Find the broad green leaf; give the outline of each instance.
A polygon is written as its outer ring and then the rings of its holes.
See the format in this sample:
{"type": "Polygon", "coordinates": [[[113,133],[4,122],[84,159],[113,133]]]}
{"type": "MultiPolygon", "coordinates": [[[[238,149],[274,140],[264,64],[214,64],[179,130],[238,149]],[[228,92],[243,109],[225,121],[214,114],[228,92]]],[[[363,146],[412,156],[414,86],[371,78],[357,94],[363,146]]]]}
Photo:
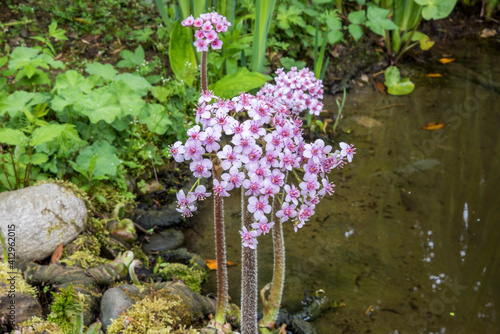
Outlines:
{"type": "Polygon", "coordinates": [[[106,81],[112,81],[115,77],[118,72],[118,71],[114,69],[112,65],[108,64],[102,64],[98,62],[94,62],[94,63],[85,65],[87,66],[85,70],[87,73],[101,77],[106,81]]]}
{"type": "Polygon", "coordinates": [[[235,96],[242,92],[247,92],[255,88],[260,87],[266,83],[266,78],[260,73],[250,72],[247,68],[243,67],[235,73],[227,75],[220,80],[214,84],[210,85],[210,89],[218,96],[225,98],[230,98],[235,96]]]}
{"type": "Polygon", "coordinates": [[[61,134],[65,130],[65,125],[61,124],[51,124],[36,128],[32,135],[30,142],[30,146],[35,146],[40,145],[46,142],[50,142],[61,134]]]}
{"type": "Polygon", "coordinates": [[[172,94],[171,90],[166,88],[167,87],[160,86],[156,86],[151,89],[151,91],[153,96],[161,103],[166,103],[171,95],[172,94]]]}
{"type": "Polygon", "coordinates": [[[97,142],[88,147],[81,149],[76,161],[78,166],[88,171],[92,160],[94,156],[98,156],[95,162],[93,177],[95,177],[107,175],[112,177],[116,175],[117,168],[120,164],[120,160],[118,158],[116,153],[117,151],[115,147],[111,145],[105,140],[97,142]]]}
{"type": "MultiPolygon", "coordinates": [[[[428,36],[420,32],[416,31],[413,34],[411,41],[419,41],[420,44],[420,48],[425,51],[425,50],[429,50],[435,43],[435,42],[431,40],[428,36]]],[[[404,40],[408,39],[411,34],[411,32],[407,32],[403,37],[404,40]]]]}
{"type": "Polygon", "coordinates": [[[305,22],[302,17],[303,10],[296,6],[282,5],[278,7],[276,19],[278,23],[278,27],[284,30],[289,28],[293,25],[301,27],[305,27],[305,22]]]}
{"type": "Polygon", "coordinates": [[[0,128],[0,143],[3,143],[9,145],[17,146],[21,146],[26,144],[28,139],[24,133],[20,130],[16,130],[4,127],[5,128],[0,128]]]}
{"type": "Polygon", "coordinates": [[[169,51],[169,59],[172,70],[177,77],[191,86],[195,78],[195,74],[197,74],[197,62],[195,53],[192,44],[191,33],[189,30],[182,26],[180,22],[177,22],[174,27],[171,33],[169,51]]]}
{"type": "Polygon", "coordinates": [[[124,74],[120,74],[115,77],[115,82],[122,81],[130,87],[131,89],[142,97],[146,95],[151,87],[152,87],[150,83],[144,78],[140,76],[129,73],[122,73],[124,74]]]}
{"type": "Polygon", "coordinates": [[[305,67],[306,63],[303,61],[298,61],[293,58],[286,57],[282,57],[280,60],[282,66],[287,69],[291,69],[291,67],[297,67],[298,71],[299,70],[305,67]]]}
{"type": "Polygon", "coordinates": [[[121,110],[119,102],[114,95],[110,93],[104,88],[100,88],[95,90],[83,100],[75,104],[74,109],[89,117],[90,121],[95,124],[102,120],[110,125],[115,119],[121,115],[121,110]]]}
{"type": "Polygon", "coordinates": [[[423,18],[427,20],[431,20],[431,19],[435,20],[444,18],[450,15],[451,12],[455,6],[458,0],[413,0],[419,5],[423,6],[422,13],[423,18]]]}
{"type": "Polygon", "coordinates": [[[50,24],[49,29],[49,35],[53,38],[63,41],[68,39],[65,35],[66,31],[63,29],[57,29],[57,21],[54,21],[50,24]]]}
{"type": "Polygon", "coordinates": [[[70,88],[73,92],[77,91],[81,91],[87,94],[91,92],[94,87],[96,82],[95,78],[86,78],[78,72],[74,70],[69,70],[65,72],[60,74],[56,78],[56,82],[54,86],[53,90],[60,94],[63,89],[70,88]]]}
{"type": "Polygon", "coordinates": [[[359,10],[361,11],[357,11],[349,13],[348,18],[349,22],[355,24],[363,24],[366,20],[366,14],[365,10],[359,10]]]}
{"type": "Polygon", "coordinates": [[[409,78],[404,78],[406,79],[401,80],[399,70],[395,66],[391,66],[386,69],[385,74],[385,84],[388,88],[388,93],[392,95],[405,95],[409,94],[413,91],[415,87],[413,83],[411,82],[409,78]]]}
{"type": "Polygon", "coordinates": [[[348,30],[352,37],[357,41],[362,37],[363,33],[362,27],[356,24],[351,24],[348,26],[348,30]]]}
{"type": "Polygon", "coordinates": [[[121,110],[120,118],[121,117],[128,115],[138,116],[145,103],[144,100],[123,81],[120,80],[112,83],[109,87],[108,92],[113,94],[116,98],[119,103],[121,110]]]}
{"type": "Polygon", "coordinates": [[[47,162],[48,160],[48,155],[44,153],[35,153],[31,155],[30,162],[34,165],[41,165],[47,162]]]}
{"type": "Polygon", "coordinates": [[[2,57],[0,59],[0,68],[5,65],[8,61],[8,57],[6,56],[2,57]]]}
{"type": "Polygon", "coordinates": [[[337,30],[333,31],[330,31],[327,35],[328,43],[330,44],[334,44],[342,40],[344,36],[342,32],[343,31],[337,30]]]}
{"type": "Polygon", "coordinates": [[[16,91],[7,97],[3,102],[3,104],[0,109],[0,115],[7,113],[12,117],[15,117],[22,113],[26,109],[30,110],[32,106],[42,103],[46,102],[48,98],[45,93],[32,93],[24,91],[16,91]]]}
{"type": "Polygon", "coordinates": [[[393,21],[387,18],[390,12],[390,10],[380,8],[374,5],[368,5],[367,16],[368,22],[366,22],[366,26],[367,26],[375,33],[380,35],[384,35],[384,30],[392,30],[397,28],[393,21]]]}
{"type": "Polygon", "coordinates": [[[164,134],[172,123],[169,118],[168,112],[163,105],[157,104],[147,104],[143,109],[143,116],[139,117],[139,122],[146,125],[149,131],[154,132],[160,135],[164,134]]]}
{"type": "Polygon", "coordinates": [[[327,16],[326,21],[327,25],[330,30],[334,30],[334,31],[342,29],[342,23],[337,13],[336,12],[332,12],[327,16]]]}
{"type": "Polygon", "coordinates": [[[51,102],[51,107],[54,111],[59,112],[63,112],[65,107],[73,105],[80,101],[84,100],[88,96],[77,90],[73,90],[72,88],[67,88],[60,91],[59,95],[54,96],[51,102]]]}
{"type": "Polygon", "coordinates": [[[120,52],[120,56],[124,59],[117,63],[116,67],[123,68],[121,67],[135,68],[136,66],[140,66],[145,60],[145,56],[143,48],[139,45],[136,49],[134,53],[128,50],[123,50],[120,52]]]}
{"type": "Polygon", "coordinates": [[[41,67],[47,69],[49,68],[49,65],[55,68],[64,69],[64,64],[60,61],[55,61],[49,56],[45,54],[40,54],[40,51],[33,48],[23,47],[18,47],[13,50],[9,63],[8,68],[12,70],[17,70],[22,69],[29,65],[36,67],[41,67]]]}
{"type": "Polygon", "coordinates": [[[87,179],[89,179],[88,173],[86,169],[78,165],[77,163],[73,161],[69,161],[69,162],[73,169],[79,173],[87,179]]]}

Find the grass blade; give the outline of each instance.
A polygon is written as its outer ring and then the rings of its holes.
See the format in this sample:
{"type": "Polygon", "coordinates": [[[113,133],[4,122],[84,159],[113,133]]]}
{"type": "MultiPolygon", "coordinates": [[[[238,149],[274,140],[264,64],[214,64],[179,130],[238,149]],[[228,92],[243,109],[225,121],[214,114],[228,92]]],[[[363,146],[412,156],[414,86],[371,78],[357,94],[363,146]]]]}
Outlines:
{"type": "Polygon", "coordinates": [[[267,38],[272,16],[275,8],[276,0],[256,0],[256,15],[254,37],[252,57],[252,71],[257,72],[262,72],[263,68],[266,49],[267,43],[267,38]]]}

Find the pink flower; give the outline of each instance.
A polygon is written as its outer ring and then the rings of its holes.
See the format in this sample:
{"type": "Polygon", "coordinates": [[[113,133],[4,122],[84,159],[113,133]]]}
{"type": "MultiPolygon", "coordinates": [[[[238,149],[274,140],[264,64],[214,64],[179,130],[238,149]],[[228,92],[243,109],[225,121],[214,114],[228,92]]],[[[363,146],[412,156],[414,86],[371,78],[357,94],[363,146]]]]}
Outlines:
{"type": "Polygon", "coordinates": [[[249,198],[247,208],[249,212],[254,214],[254,218],[259,221],[261,217],[271,212],[271,205],[268,204],[268,200],[265,196],[261,196],[258,198],[254,196],[253,196],[249,198]]]}
{"type": "Polygon", "coordinates": [[[274,225],[274,222],[272,222],[268,223],[268,221],[267,217],[263,216],[258,222],[252,224],[251,226],[257,231],[258,235],[264,234],[263,235],[267,234],[274,225]]]}
{"type": "Polygon", "coordinates": [[[198,28],[202,27],[203,23],[203,20],[200,18],[196,18],[198,19],[195,19],[193,23],[194,27],[198,28]]]}
{"type": "Polygon", "coordinates": [[[295,204],[290,205],[289,203],[285,202],[284,202],[281,209],[276,214],[277,217],[281,218],[281,222],[285,222],[289,219],[294,217],[297,215],[297,211],[295,210],[296,206],[295,204]]]}
{"type": "Polygon", "coordinates": [[[207,192],[205,186],[201,185],[197,186],[193,193],[193,194],[196,198],[199,201],[204,199],[211,195],[211,193],[207,192]]]}
{"type": "Polygon", "coordinates": [[[192,15],[190,16],[180,23],[184,26],[184,27],[193,25],[194,23],[194,19],[192,15]]]}
{"type": "Polygon", "coordinates": [[[169,151],[170,151],[176,162],[182,162],[184,161],[184,157],[183,154],[185,151],[184,147],[180,141],[178,141],[172,145],[169,151]]]}
{"type": "Polygon", "coordinates": [[[351,160],[352,162],[353,156],[356,152],[355,153],[355,149],[352,144],[348,145],[347,143],[343,142],[342,141],[339,145],[341,148],[342,149],[340,153],[343,157],[347,157],[347,159],[350,164],[351,160]]]}
{"type": "Polygon", "coordinates": [[[219,196],[228,197],[229,195],[229,194],[226,189],[227,187],[227,182],[225,181],[220,182],[216,179],[214,177],[213,184],[213,190],[215,195],[219,196]]]}
{"type": "Polygon", "coordinates": [[[230,170],[229,173],[226,173],[222,174],[221,178],[228,183],[227,190],[229,191],[235,188],[239,188],[241,185],[244,179],[244,173],[238,171],[238,168],[233,166],[230,170]]]}
{"type": "Polygon", "coordinates": [[[193,173],[194,176],[198,178],[207,178],[211,176],[211,174],[210,170],[211,170],[213,165],[211,161],[208,159],[204,159],[201,161],[197,161],[193,162],[190,164],[190,168],[193,173]]]}
{"type": "Polygon", "coordinates": [[[223,42],[219,39],[218,38],[214,39],[211,43],[211,45],[214,50],[218,50],[222,48],[223,42]]]}
{"type": "Polygon", "coordinates": [[[204,36],[209,43],[213,42],[217,37],[217,33],[215,31],[211,30],[204,32],[204,36]]]}
{"type": "Polygon", "coordinates": [[[213,29],[212,23],[207,21],[208,22],[206,22],[202,25],[202,29],[205,31],[209,31],[213,29]]]}
{"type": "Polygon", "coordinates": [[[256,238],[258,236],[258,232],[253,230],[249,232],[246,228],[246,227],[243,226],[241,231],[240,232],[241,237],[243,246],[253,249],[255,249],[258,242],[256,238]]]}
{"type": "Polygon", "coordinates": [[[257,196],[261,194],[260,190],[262,186],[261,185],[261,181],[259,177],[255,175],[254,175],[249,179],[245,179],[242,183],[242,185],[244,189],[249,189],[245,193],[246,196],[251,196],[249,195],[257,196]]]}
{"type": "Polygon", "coordinates": [[[193,43],[195,47],[196,47],[198,52],[207,51],[208,51],[208,46],[207,42],[203,39],[198,39],[193,43]]]}

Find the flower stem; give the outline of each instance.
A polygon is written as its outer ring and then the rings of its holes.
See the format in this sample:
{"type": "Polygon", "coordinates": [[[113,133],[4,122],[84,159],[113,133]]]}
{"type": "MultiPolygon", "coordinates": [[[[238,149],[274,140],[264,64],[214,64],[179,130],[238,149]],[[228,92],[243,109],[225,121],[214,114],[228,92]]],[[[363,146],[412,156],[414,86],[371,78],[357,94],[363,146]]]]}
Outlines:
{"type": "Polygon", "coordinates": [[[261,321],[261,324],[266,327],[274,327],[280,308],[284,284],[285,274],[285,252],[282,223],[281,223],[279,218],[275,215],[279,208],[279,196],[277,195],[273,199],[272,217],[274,217],[275,224],[272,229],[272,233],[274,253],[274,260],[273,277],[271,289],[263,317],[261,321]]]}
{"type": "Polygon", "coordinates": [[[203,51],[201,57],[201,89],[202,93],[208,90],[207,70],[207,51],[203,51]]]}
{"type": "MultiPolygon", "coordinates": [[[[226,260],[225,233],[223,207],[223,197],[214,194],[214,209],[215,239],[216,252],[217,274],[217,308],[215,318],[216,323],[224,326],[228,300],[228,282],[226,260]]],[[[220,181],[221,167],[218,165],[214,165],[214,177],[220,181]]]]}
{"type": "MultiPolygon", "coordinates": [[[[241,300],[241,324],[240,329],[242,334],[258,334],[257,317],[257,282],[257,249],[253,249],[248,247],[242,246],[242,257],[241,300]]],[[[244,227],[248,230],[252,230],[252,215],[248,210],[246,205],[249,197],[244,195],[245,190],[242,186],[241,202],[242,222],[242,227],[244,227]]]]}

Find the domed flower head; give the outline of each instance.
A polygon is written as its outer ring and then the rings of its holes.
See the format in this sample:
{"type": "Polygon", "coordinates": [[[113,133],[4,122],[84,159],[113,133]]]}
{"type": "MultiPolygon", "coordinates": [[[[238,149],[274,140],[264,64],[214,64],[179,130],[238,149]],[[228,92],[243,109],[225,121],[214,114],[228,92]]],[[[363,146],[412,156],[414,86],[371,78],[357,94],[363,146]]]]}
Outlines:
{"type": "Polygon", "coordinates": [[[182,22],[183,27],[192,27],[196,30],[195,34],[196,40],[194,43],[198,52],[208,51],[209,46],[215,50],[221,49],[223,43],[219,38],[218,33],[222,33],[226,32],[231,23],[224,17],[216,12],[206,13],[195,19],[191,15],[182,22]]]}

